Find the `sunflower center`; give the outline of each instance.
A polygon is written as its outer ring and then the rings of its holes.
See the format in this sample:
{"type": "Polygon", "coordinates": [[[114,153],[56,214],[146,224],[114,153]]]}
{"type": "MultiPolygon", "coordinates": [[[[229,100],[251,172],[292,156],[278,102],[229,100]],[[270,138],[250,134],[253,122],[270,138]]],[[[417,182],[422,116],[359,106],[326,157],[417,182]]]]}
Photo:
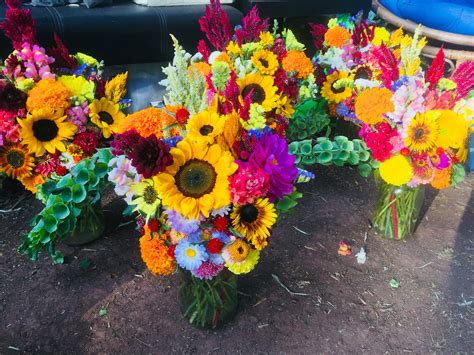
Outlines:
{"type": "Polygon", "coordinates": [[[259,212],[258,210],[254,205],[250,204],[246,204],[245,206],[241,208],[240,212],[240,216],[243,221],[247,223],[251,223],[257,220],[259,212]]]}
{"type": "Polygon", "coordinates": [[[335,85],[336,81],[331,84],[331,88],[332,92],[336,94],[341,93],[343,93],[345,91],[345,87],[343,86],[342,86],[338,88],[335,87],[335,85]]]}
{"type": "Polygon", "coordinates": [[[262,65],[263,66],[266,68],[268,68],[269,63],[268,62],[266,59],[261,58],[260,61],[260,62],[262,65]]]}
{"type": "Polygon", "coordinates": [[[371,70],[365,67],[359,67],[356,71],[355,75],[355,79],[371,79],[371,70]]]}
{"type": "Polygon", "coordinates": [[[114,120],[112,116],[112,115],[105,111],[102,111],[98,113],[99,117],[101,121],[107,123],[109,125],[113,124],[114,120]]]}
{"type": "Polygon", "coordinates": [[[188,248],[185,253],[188,258],[194,258],[196,255],[196,251],[194,249],[190,248],[188,248]]]}
{"type": "Polygon", "coordinates": [[[263,88],[259,85],[254,83],[246,86],[245,87],[242,91],[242,95],[245,99],[248,95],[252,90],[251,99],[252,103],[255,103],[262,104],[265,99],[265,92],[263,88]]]}
{"type": "Polygon", "coordinates": [[[216,183],[217,174],[214,168],[211,164],[204,160],[192,159],[187,162],[180,168],[175,177],[176,185],[179,191],[186,197],[199,198],[206,194],[212,192],[216,183]]]}
{"type": "Polygon", "coordinates": [[[42,119],[34,122],[32,127],[35,138],[43,142],[47,142],[52,140],[57,137],[59,129],[55,121],[47,119],[42,119]]]}
{"type": "Polygon", "coordinates": [[[147,186],[144,190],[143,195],[143,199],[146,203],[150,205],[154,203],[157,200],[158,196],[158,195],[155,189],[151,186],[147,186]]]}
{"type": "Polygon", "coordinates": [[[421,127],[419,127],[415,129],[414,135],[414,139],[417,140],[421,140],[425,135],[425,129],[421,127]]]}
{"type": "Polygon", "coordinates": [[[6,156],[6,159],[9,165],[14,168],[19,168],[23,166],[25,161],[25,154],[19,151],[13,150],[14,151],[10,151],[6,156]]]}
{"type": "Polygon", "coordinates": [[[204,136],[206,136],[213,132],[213,126],[209,125],[203,125],[200,129],[200,134],[204,136]]]}

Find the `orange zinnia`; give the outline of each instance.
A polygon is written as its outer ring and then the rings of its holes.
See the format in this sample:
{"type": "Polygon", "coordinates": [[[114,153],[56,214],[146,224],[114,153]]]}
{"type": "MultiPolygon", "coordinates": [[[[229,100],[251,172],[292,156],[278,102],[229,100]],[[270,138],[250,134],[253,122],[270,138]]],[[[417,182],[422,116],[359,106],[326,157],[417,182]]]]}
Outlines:
{"type": "Polygon", "coordinates": [[[333,27],[328,29],[325,34],[324,38],[327,46],[332,46],[336,47],[341,48],[343,45],[348,43],[351,36],[350,32],[344,28],[339,26],[335,26],[333,27]]]}

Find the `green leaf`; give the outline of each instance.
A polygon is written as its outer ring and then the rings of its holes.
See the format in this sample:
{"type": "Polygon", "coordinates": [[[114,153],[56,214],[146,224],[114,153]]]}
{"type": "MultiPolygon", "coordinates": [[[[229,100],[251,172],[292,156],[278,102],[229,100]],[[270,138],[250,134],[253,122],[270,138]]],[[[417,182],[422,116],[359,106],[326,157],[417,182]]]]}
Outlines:
{"type": "Polygon", "coordinates": [[[368,177],[370,174],[372,170],[372,168],[369,164],[365,163],[360,165],[357,168],[360,175],[364,177],[368,177]]]}
{"type": "Polygon", "coordinates": [[[390,279],[389,283],[390,287],[395,288],[400,288],[400,284],[398,280],[395,278],[391,278],[393,279],[390,279]]]}
{"type": "Polygon", "coordinates": [[[81,169],[78,173],[75,179],[75,182],[79,184],[83,185],[89,182],[90,177],[89,175],[89,171],[85,169],[81,169]]]}
{"type": "Polygon", "coordinates": [[[105,316],[109,313],[108,312],[107,308],[101,308],[99,312],[99,316],[105,316]]]}
{"type": "Polygon", "coordinates": [[[65,202],[70,202],[72,199],[72,189],[69,187],[65,187],[67,188],[64,188],[60,195],[60,198],[65,202]]]}
{"type": "Polygon", "coordinates": [[[72,198],[73,202],[78,203],[80,203],[84,201],[87,195],[86,189],[81,185],[74,185],[72,188],[72,198]]]}
{"type": "Polygon", "coordinates": [[[47,232],[52,233],[56,231],[57,229],[58,223],[55,217],[51,214],[46,214],[43,218],[44,223],[44,227],[47,232]]]}
{"type": "Polygon", "coordinates": [[[98,178],[102,178],[103,177],[107,174],[108,170],[108,166],[107,164],[102,162],[98,162],[95,167],[94,169],[94,173],[96,174],[98,178]]]}
{"type": "Polygon", "coordinates": [[[64,204],[60,203],[55,205],[52,207],[53,214],[56,219],[60,220],[64,219],[69,216],[70,212],[69,208],[64,204]]]}

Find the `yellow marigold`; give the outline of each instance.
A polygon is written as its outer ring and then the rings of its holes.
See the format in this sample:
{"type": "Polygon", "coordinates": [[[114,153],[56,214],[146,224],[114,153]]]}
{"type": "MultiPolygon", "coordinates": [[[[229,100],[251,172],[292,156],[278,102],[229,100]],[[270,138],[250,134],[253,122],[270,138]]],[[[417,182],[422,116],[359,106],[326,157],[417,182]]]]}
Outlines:
{"type": "Polygon", "coordinates": [[[64,110],[70,106],[69,98],[70,96],[70,92],[65,85],[51,78],[50,78],[40,80],[28,93],[27,106],[28,111],[31,111],[44,108],[49,108],[55,110],[64,110]]]}
{"type": "Polygon", "coordinates": [[[282,61],[282,66],[285,71],[289,72],[293,71],[297,72],[297,77],[300,79],[304,79],[314,72],[314,68],[313,64],[310,59],[306,56],[304,52],[296,50],[290,50],[282,61]]]}
{"type": "Polygon", "coordinates": [[[163,239],[156,234],[152,237],[149,229],[146,225],[144,228],[144,234],[139,241],[140,245],[141,257],[149,270],[155,275],[167,276],[173,273],[176,267],[176,263],[173,257],[168,255],[168,249],[163,239]]]}
{"type": "Polygon", "coordinates": [[[211,67],[208,63],[202,62],[196,62],[189,66],[188,70],[188,74],[191,78],[192,74],[192,72],[193,66],[196,71],[204,76],[207,76],[211,71],[211,67]]]}
{"type": "Polygon", "coordinates": [[[413,169],[408,160],[404,156],[400,155],[396,155],[380,163],[379,171],[381,176],[383,180],[392,185],[397,186],[405,185],[412,179],[413,175],[413,169]]]}
{"type": "Polygon", "coordinates": [[[384,114],[394,111],[394,106],[391,100],[392,92],[386,88],[371,88],[364,91],[357,97],[355,105],[355,112],[358,118],[363,122],[367,124],[375,124],[383,120],[383,114],[384,114]]]}
{"type": "Polygon", "coordinates": [[[449,187],[451,182],[451,168],[449,167],[444,169],[438,170],[440,169],[434,169],[434,177],[432,183],[431,181],[431,185],[435,188],[439,190],[444,189],[449,187]]]}
{"type": "MultiPolygon", "coordinates": [[[[163,138],[163,129],[175,123],[175,118],[170,115],[162,109],[150,107],[136,112],[128,116],[122,123],[118,130],[118,133],[122,133],[129,130],[135,130],[143,137],[147,137],[153,134],[159,139],[163,138]]],[[[171,136],[175,136],[179,133],[175,127],[167,131],[171,136]]]]}
{"type": "Polygon", "coordinates": [[[350,32],[344,28],[339,26],[335,26],[333,27],[328,29],[325,34],[324,38],[327,46],[332,46],[340,48],[345,44],[347,44],[351,36],[350,32]]]}

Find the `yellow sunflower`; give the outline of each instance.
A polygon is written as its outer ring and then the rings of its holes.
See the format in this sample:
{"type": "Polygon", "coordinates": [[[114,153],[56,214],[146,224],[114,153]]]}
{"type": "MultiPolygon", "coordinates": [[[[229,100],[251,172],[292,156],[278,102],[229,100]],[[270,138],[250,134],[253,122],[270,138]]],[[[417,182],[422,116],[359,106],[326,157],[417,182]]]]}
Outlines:
{"type": "Polygon", "coordinates": [[[463,147],[466,143],[468,135],[469,129],[469,122],[461,115],[451,110],[439,110],[440,115],[436,122],[439,127],[439,134],[436,141],[436,145],[445,149],[451,148],[455,149],[459,149],[463,147]]]}
{"type": "Polygon", "coordinates": [[[337,86],[336,82],[341,79],[346,80],[352,80],[352,76],[348,73],[343,71],[335,71],[335,72],[327,76],[325,81],[321,89],[321,95],[329,102],[339,103],[352,95],[352,87],[345,85],[338,87],[337,86]]]}
{"type": "Polygon", "coordinates": [[[440,112],[436,110],[428,111],[422,114],[417,114],[415,118],[412,119],[406,131],[405,142],[406,146],[417,152],[428,152],[436,147],[436,141],[438,137],[439,127],[436,120],[440,116],[440,112]]]}
{"type": "Polygon", "coordinates": [[[27,148],[21,144],[17,143],[15,144],[11,144],[0,147],[0,171],[5,173],[9,176],[16,179],[21,180],[32,175],[31,171],[34,165],[34,158],[30,154],[27,148]]]}
{"type": "Polygon", "coordinates": [[[240,89],[242,100],[251,92],[252,92],[251,98],[253,103],[257,103],[263,106],[266,111],[271,111],[275,106],[278,99],[277,89],[274,85],[273,77],[256,74],[250,74],[242,78],[237,80],[238,85],[240,89]]]}
{"type": "Polygon", "coordinates": [[[156,176],[149,179],[145,179],[138,183],[132,184],[130,188],[133,193],[134,193],[135,197],[132,201],[132,205],[136,205],[136,210],[140,211],[145,214],[145,217],[147,221],[156,214],[157,210],[160,205],[160,193],[158,189],[158,181],[156,176]]]}
{"type": "Polygon", "coordinates": [[[91,121],[101,129],[102,133],[105,138],[109,138],[113,133],[118,133],[120,125],[125,118],[126,117],[124,113],[120,111],[120,107],[119,104],[108,100],[104,97],[99,100],[95,100],[89,105],[90,115],[91,121]]]}
{"type": "Polygon", "coordinates": [[[257,250],[261,250],[268,245],[267,239],[270,235],[271,231],[271,227],[275,224],[277,217],[275,206],[266,198],[256,200],[253,204],[239,205],[235,205],[231,214],[232,224],[234,229],[245,237],[257,250]]]}
{"type": "Polygon", "coordinates": [[[170,151],[173,158],[173,164],[167,167],[165,171],[157,176],[162,197],[163,205],[173,209],[191,219],[198,219],[201,214],[207,218],[211,210],[222,208],[230,203],[230,195],[228,187],[228,177],[234,173],[238,167],[230,153],[224,150],[217,144],[207,146],[190,141],[186,138],[170,151]]]}
{"type": "Polygon", "coordinates": [[[26,119],[18,119],[18,122],[21,127],[20,134],[22,141],[35,156],[41,156],[46,152],[53,153],[57,150],[62,152],[66,150],[64,141],[72,139],[77,130],[77,126],[69,122],[65,121],[66,117],[61,110],[55,111],[48,108],[43,108],[27,114],[26,119]]]}
{"type": "Polygon", "coordinates": [[[188,121],[187,126],[188,133],[187,137],[191,140],[199,143],[212,144],[216,138],[218,136],[223,133],[224,128],[225,118],[220,116],[217,112],[207,110],[195,115],[188,121]]]}
{"type": "Polygon", "coordinates": [[[266,75],[273,75],[278,68],[279,64],[277,56],[273,52],[266,50],[259,50],[252,55],[251,60],[253,64],[261,74],[266,75]]]}

